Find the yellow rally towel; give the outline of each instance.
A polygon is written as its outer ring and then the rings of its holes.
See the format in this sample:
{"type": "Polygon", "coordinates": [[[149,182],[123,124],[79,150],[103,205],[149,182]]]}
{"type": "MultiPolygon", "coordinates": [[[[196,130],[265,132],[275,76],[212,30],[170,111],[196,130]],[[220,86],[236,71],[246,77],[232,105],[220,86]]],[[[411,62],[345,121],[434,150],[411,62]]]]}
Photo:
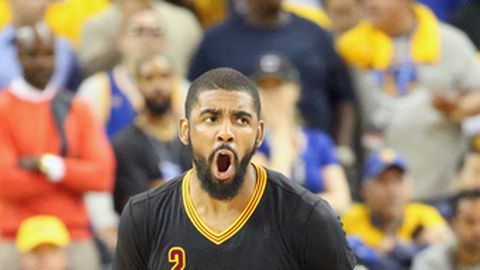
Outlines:
{"type": "MultiPolygon", "coordinates": [[[[337,50],[348,63],[357,67],[382,70],[386,70],[390,65],[394,52],[393,42],[389,36],[380,30],[376,28],[368,21],[363,21],[354,28],[340,37],[337,43],[337,50]]],[[[411,42],[411,54],[412,58],[415,63],[436,63],[440,58],[440,53],[441,47],[439,29],[439,22],[431,10],[422,5],[415,5],[414,10],[417,17],[417,27],[413,35],[411,42]]]]}
{"type": "MultiPolygon", "coordinates": [[[[47,23],[57,35],[67,37],[75,46],[79,43],[81,32],[85,21],[106,8],[109,3],[109,0],[64,0],[62,1],[52,1],[52,3],[47,10],[45,19],[47,23]]],[[[0,29],[7,25],[11,19],[12,15],[8,0],[0,0],[0,29]]]]}

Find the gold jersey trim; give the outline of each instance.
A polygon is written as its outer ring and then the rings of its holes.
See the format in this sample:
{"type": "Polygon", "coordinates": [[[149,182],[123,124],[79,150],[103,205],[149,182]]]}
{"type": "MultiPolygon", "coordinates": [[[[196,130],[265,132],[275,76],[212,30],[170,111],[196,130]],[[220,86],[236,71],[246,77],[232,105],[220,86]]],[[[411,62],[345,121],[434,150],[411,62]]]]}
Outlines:
{"type": "Polygon", "coordinates": [[[242,229],[254,212],[263,196],[266,186],[267,174],[265,169],[252,163],[256,171],[257,179],[253,194],[250,199],[245,208],[238,218],[226,229],[219,233],[212,231],[201,219],[194,206],[190,196],[190,181],[193,170],[187,172],[182,181],[182,197],[185,210],[190,220],[196,229],[206,238],[217,245],[219,245],[226,241],[235,235],[238,231],[242,229]]]}

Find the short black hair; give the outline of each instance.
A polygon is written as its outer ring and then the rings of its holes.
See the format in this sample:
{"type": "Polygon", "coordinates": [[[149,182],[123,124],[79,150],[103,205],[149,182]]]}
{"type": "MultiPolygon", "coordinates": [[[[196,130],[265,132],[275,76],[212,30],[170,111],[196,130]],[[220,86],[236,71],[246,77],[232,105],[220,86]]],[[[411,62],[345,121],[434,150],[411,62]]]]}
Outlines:
{"type": "Polygon", "coordinates": [[[458,213],[460,203],[463,201],[468,200],[480,199],[480,188],[475,188],[473,189],[469,189],[461,191],[453,198],[452,203],[452,217],[456,217],[458,213]]]}
{"type": "Polygon", "coordinates": [[[189,88],[185,103],[185,112],[187,120],[190,116],[190,114],[193,107],[198,100],[198,97],[202,92],[215,90],[234,91],[240,91],[245,92],[251,96],[253,100],[256,113],[258,117],[260,117],[261,107],[259,94],[257,89],[251,80],[249,80],[246,76],[235,70],[230,68],[217,68],[206,72],[192,82],[189,88]]]}

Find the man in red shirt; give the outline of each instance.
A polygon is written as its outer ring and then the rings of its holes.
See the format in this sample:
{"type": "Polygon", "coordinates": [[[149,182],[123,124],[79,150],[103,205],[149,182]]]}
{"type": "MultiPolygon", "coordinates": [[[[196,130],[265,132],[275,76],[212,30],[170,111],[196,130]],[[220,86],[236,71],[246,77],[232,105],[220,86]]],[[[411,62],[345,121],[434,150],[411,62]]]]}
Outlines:
{"type": "Polygon", "coordinates": [[[19,59],[25,75],[15,79],[6,90],[0,93],[0,187],[0,201],[5,208],[0,215],[0,230],[4,239],[0,246],[0,269],[17,269],[14,239],[21,222],[27,218],[36,215],[53,215],[59,217],[66,226],[73,241],[68,248],[68,258],[71,269],[98,269],[98,257],[92,240],[87,213],[83,201],[83,194],[88,191],[109,191],[112,187],[114,163],[113,154],[101,125],[94,117],[88,106],[80,100],[73,99],[64,92],[57,89],[49,82],[54,70],[55,56],[53,37],[48,29],[37,26],[16,29],[15,40],[19,59]]]}

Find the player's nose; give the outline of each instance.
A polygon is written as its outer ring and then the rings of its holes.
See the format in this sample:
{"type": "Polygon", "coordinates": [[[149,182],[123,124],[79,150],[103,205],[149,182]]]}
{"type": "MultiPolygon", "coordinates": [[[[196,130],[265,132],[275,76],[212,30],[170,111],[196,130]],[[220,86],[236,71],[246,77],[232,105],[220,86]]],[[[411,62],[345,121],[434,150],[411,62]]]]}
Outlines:
{"type": "Polygon", "coordinates": [[[230,143],[234,141],[234,137],[235,137],[233,132],[231,123],[228,122],[230,121],[224,121],[221,126],[219,131],[217,134],[217,140],[223,143],[230,143]]]}

